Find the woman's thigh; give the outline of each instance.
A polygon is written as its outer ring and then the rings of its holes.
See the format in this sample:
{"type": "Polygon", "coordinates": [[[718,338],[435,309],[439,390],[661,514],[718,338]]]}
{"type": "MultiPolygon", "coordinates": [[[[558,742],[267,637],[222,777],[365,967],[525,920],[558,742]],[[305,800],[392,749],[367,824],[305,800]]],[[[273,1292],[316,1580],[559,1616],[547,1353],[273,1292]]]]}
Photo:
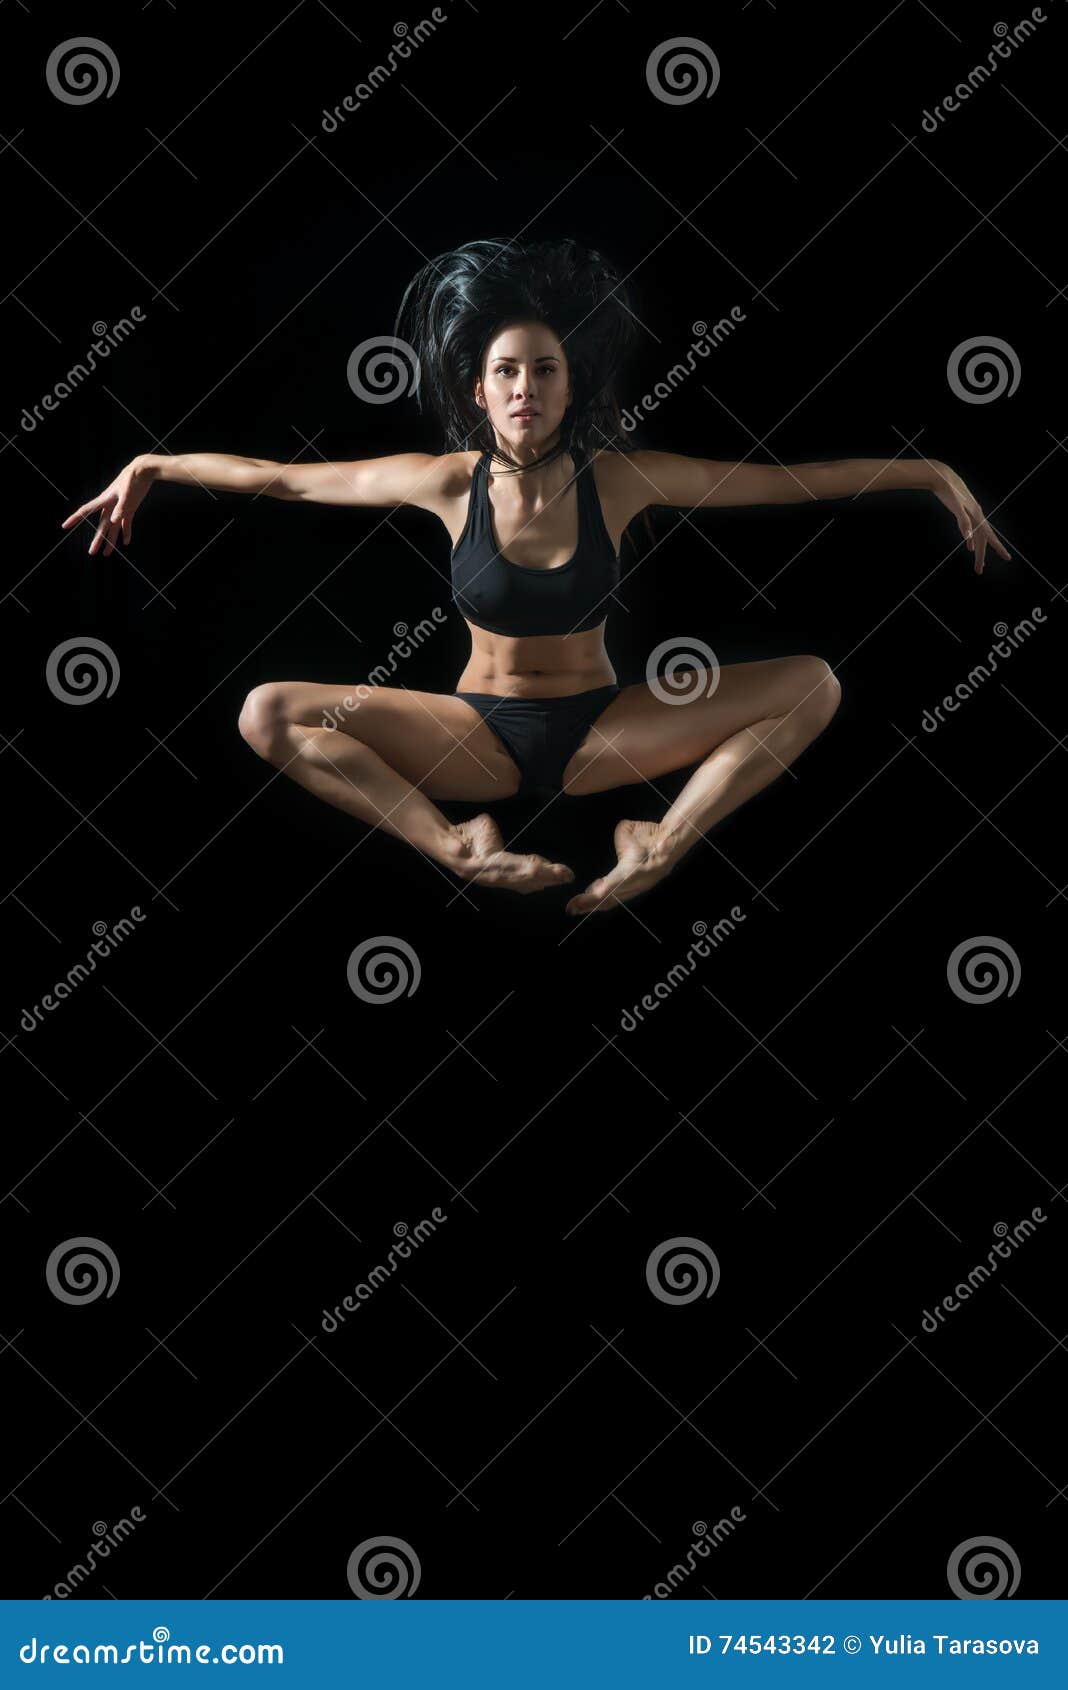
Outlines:
{"type": "Polygon", "coordinates": [[[294,681],[269,683],[254,690],[246,704],[246,712],[265,720],[329,729],[369,745],[391,767],[432,799],[481,801],[514,795],[520,780],[519,770],[509,752],[472,706],[453,695],[419,691],[397,686],[358,687],[294,681]]]}
{"type": "Polygon", "coordinates": [[[802,708],[806,697],[813,706],[830,670],[821,658],[799,656],[723,665],[712,692],[713,672],[698,668],[679,697],[660,697],[644,682],[624,688],[595,722],[565,768],[563,778],[567,793],[578,796],[661,776],[698,762],[724,741],[750,724],[802,708]]]}

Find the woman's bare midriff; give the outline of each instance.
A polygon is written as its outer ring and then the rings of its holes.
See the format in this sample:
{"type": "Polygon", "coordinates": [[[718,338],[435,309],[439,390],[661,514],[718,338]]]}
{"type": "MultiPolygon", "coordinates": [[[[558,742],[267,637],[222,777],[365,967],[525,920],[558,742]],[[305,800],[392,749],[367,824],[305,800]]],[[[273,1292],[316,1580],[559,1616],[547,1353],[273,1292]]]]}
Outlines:
{"type": "Polygon", "coordinates": [[[614,683],[617,678],[604,646],[604,624],[585,632],[568,635],[531,636],[515,638],[494,634],[468,621],[472,642],[472,653],[454,689],[459,692],[480,692],[531,699],[575,694],[614,683]]]}

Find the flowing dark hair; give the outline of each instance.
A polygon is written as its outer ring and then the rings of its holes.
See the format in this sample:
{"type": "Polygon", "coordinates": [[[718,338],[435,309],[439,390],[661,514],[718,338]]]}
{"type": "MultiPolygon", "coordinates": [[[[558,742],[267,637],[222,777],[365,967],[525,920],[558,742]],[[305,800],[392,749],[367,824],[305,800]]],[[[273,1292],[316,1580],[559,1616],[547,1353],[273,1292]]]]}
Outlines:
{"type": "Polygon", "coordinates": [[[618,269],[605,256],[566,237],[554,241],[522,242],[512,239],[475,239],[428,261],[404,290],[394,332],[411,346],[419,363],[416,395],[421,413],[433,415],[443,430],[447,451],[482,449],[510,470],[538,467],[573,449],[585,458],[601,449],[632,450],[631,442],[623,430],[615,385],[636,335],[627,292],[618,269]],[[529,466],[520,466],[498,448],[489,416],[475,403],[474,388],[490,344],[508,323],[533,320],[545,323],[566,347],[573,397],[563,417],[558,445],[529,466]]]}

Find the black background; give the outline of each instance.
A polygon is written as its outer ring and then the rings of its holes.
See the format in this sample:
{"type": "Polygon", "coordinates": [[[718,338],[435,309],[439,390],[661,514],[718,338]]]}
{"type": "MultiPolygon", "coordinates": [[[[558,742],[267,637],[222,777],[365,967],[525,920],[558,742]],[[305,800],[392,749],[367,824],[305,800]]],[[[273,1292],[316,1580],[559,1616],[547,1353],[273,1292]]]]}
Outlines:
{"type": "MultiPolygon", "coordinates": [[[[358,1543],[393,1535],[419,1559],[418,1597],[642,1596],[688,1555],[696,1523],[745,1518],[677,1588],[681,1596],[943,1596],[954,1548],[976,1536],[1005,1539],[1021,1566],[1020,1596],[1057,1594],[1068,1470],[1048,1404],[1063,1399],[1064,1041],[1063,345],[1063,4],[934,135],[920,125],[1017,12],[916,0],[829,16],[782,3],[527,9],[510,39],[501,9],[456,2],[429,41],[332,134],[321,121],[389,50],[398,14],[314,3],[211,10],[158,1],[126,12],[4,9],[7,411],[6,749],[5,1078],[12,1107],[4,1190],[8,1594],[43,1596],[135,1505],[146,1518],[78,1594],[351,1597],[345,1566],[358,1543]],[[659,641],[706,641],[722,662],[811,651],[835,667],[844,701],[824,737],[634,908],[575,922],[556,891],[525,899],[477,889],[317,801],[256,759],[235,728],[244,695],[267,679],[359,682],[436,605],[449,619],[400,669],[396,685],[451,691],[467,656],[467,630],[448,601],[447,536],[428,514],[302,507],[166,486],[151,493],[128,551],[103,561],[58,523],[139,451],[227,450],[286,460],[439,448],[411,399],[362,404],[345,377],[356,344],[391,331],[401,288],[421,260],[467,238],[575,234],[628,271],[643,328],[626,404],[686,355],[697,321],[746,318],[647,424],[646,445],[702,456],[778,461],[925,453],[953,464],[1013,551],[977,577],[946,510],[921,492],[774,510],[657,513],[655,550],[640,538],[607,632],[620,680],[636,680],[659,641]],[[69,106],[44,81],[51,48],[78,34],[105,38],[121,65],[113,95],[69,106]],[[722,78],[712,97],[674,106],[652,94],[645,65],[662,41],[692,34],[715,52],[722,78]],[[79,635],[108,642],[122,671],[113,695],[73,708],[47,687],[48,654],[79,635]],[[50,1294],[44,1266],[57,1243],[100,1238],[121,1264],[114,1294],[74,1308],[50,1294]],[[1022,370],[1017,392],[977,405],[953,393],[946,361],[980,334],[1009,342],[1022,370]],[[346,984],[350,952],[375,935],[404,941],[420,962],[412,995],[371,1005],[346,984]],[[691,1237],[716,1254],[716,1293],[678,1306],[651,1294],[645,1264],[661,1242],[691,1237]],[[968,1003],[946,978],[953,948],[983,935],[1016,954],[1017,988],[968,1003]],[[19,1018],[136,904],[146,919],[91,979],[28,1033],[19,1018]],[[1048,1219],[933,1336],[920,1321],[1036,1204],[1048,1219]],[[144,323],[31,433],[20,417],[133,305],[144,323]],[[448,1219],[334,1335],[319,1321],[437,1205],[448,1219]],[[1035,606],[1047,618],[933,734],[921,720],[1035,606]],[[632,1032],[620,1020],[735,905],[745,918],[632,1032]]],[[[554,806],[500,805],[505,837],[571,863],[581,884],[608,867],[615,820],[660,815],[688,776],[554,806]]]]}

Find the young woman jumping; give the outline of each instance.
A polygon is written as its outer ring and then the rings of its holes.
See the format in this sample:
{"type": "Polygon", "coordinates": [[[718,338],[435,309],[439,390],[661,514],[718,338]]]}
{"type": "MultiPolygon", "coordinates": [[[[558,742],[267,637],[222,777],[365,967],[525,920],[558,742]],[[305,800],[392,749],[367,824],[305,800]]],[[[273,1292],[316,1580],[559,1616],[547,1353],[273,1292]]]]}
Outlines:
{"type": "Polygon", "coordinates": [[[452,597],[471,630],[471,654],[453,693],[431,693],[380,684],[354,703],[352,683],[275,682],[252,689],[239,716],[239,731],[259,755],[328,802],[418,848],[466,881],[527,892],[574,881],[567,865],[510,851],[489,812],[452,824],[434,801],[583,796],[697,767],[659,822],[620,820],[615,829],[616,866],[566,903],[572,916],[609,908],[649,890],[724,816],[780,775],[825,728],[839,705],[840,685],[824,659],[808,655],[700,668],[682,697],[648,681],[620,687],[603,641],[608,608],[621,577],[620,538],[645,508],[776,504],[849,497],[870,489],[928,489],[951,511],[981,574],[988,544],[1003,559],[1010,556],[960,477],[938,461],[864,459],[780,465],[726,462],[635,448],[622,429],[616,385],[635,330],[626,290],[610,262],[571,241],[535,243],[473,241],[426,264],[407,288],[397,320],[417,361],[419,402],[443,427],[444,453],[415,452],[348,462],[290,463],[210,453],[139,456],[61,525],[95,519],[90,555],[129,542],[135,512],[156,480],[306,501],[374,507],[416,506],[439,517],[450,537],[452,597]]]}

